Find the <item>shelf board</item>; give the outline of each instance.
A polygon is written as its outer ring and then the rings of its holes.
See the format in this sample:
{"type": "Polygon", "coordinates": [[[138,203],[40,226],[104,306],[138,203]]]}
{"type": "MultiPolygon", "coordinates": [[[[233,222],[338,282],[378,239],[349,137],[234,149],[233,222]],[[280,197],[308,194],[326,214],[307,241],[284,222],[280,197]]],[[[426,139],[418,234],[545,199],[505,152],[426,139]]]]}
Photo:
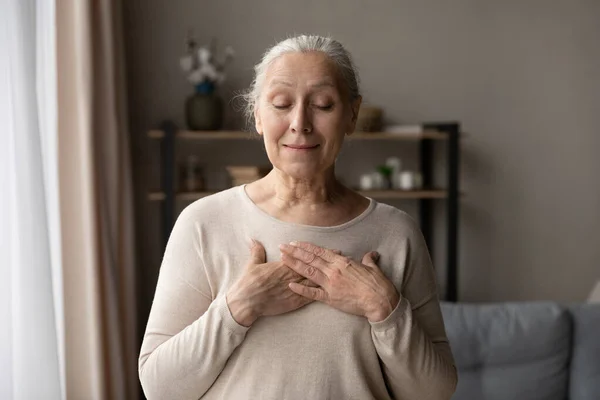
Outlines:
{"type": "MultiPolygon", "coordinates": [[[[447,198],[448,194],[447,190],[435,189],[431,189],[427,190],[404,191],[400,190],[386,190],[358,191],[364,196],[376,199],[443,199],[447,198]]],[[[176,200],[181,201],[192,201],[217,193],[217,191],[204,191],[200,192],[182,192],[176,194],[176,200]]],[[[148,201],[164,201],[165,197],[166,197],[164,192],[152,192],[148,194],[148,201]]]]}
{"type": "MultiPolygon", "coordinates": [[[[447,140],[448,136],[446,133],[437,131],[425,131],[421,133],[399,133],[377,132],[355,132],[347,138],[350,140],[412,140],[416,141],[425,139],[436,140],[447,140]]],[[[182,139],[197,140],[234,140],[238,139],[257,140],[261,138],[257,134],[243,131],[192,131],[182,130],[177,132],[177,137],[182,139]]],[[[160,130],[150,130],[147,134],[149,138],[156,139],[162,139],[164,136],[164,132],[160,130]]]]}
{"type": "Polygon", "coordinates": [[[420,133],[400,133],[378,132],[355,132],[347,138],[351,140],[412,140],[416,141],[425,139],[436,140],[448,140],[448,134],[437,131],[424,131],[420,133]]]}
{"type": "MultiPolygon", "coordinates": [[[[237,131],[193,131],[181,130],[176,134],[178,138],[185,139],[200,140],[204,139],[209,140],[230,139],[256,139],[260,136],[249,132],[237,131]]],[[[164,132],[160,130],[152,130],[148,131],[148,138],[159,139],[164,138],[164,132]]]]}

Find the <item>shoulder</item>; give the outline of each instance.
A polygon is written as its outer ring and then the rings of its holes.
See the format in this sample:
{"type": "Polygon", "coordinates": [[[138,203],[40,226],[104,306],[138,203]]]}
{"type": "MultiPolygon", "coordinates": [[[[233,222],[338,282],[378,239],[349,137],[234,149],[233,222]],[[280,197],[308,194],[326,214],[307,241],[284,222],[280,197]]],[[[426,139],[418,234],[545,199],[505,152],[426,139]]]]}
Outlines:
{"type": "Polygon", "coordinates": [[[378,231],[379,244],[399,251],[405,250],[408,251],[420,251],[421,248],[426,248],[426,244],[418,222],[410,215],[406,212],[390,205],[380,203],[376,203],[375,209],[373,211],[373,218],[370,219],[371,229],[378,231]]]}
{"type": "Polygon", "coordinates": [[[400,234],[402,236],[412,236],[416,234],[420,235],[420,230],[419,225],[408,213],[393,206],[386,204],[377,202],[373,211],[373,222],[386,231],[390,233],[400,234]]]}
{"type": "Polygon", "coordinates": [[[226,218],[239,211],[243,206],[243,200],[239,194],[240,186],[224,190],[197,200],[185,207],[179,215],[178,221],[190,223],[222,221],[226,218]]]}

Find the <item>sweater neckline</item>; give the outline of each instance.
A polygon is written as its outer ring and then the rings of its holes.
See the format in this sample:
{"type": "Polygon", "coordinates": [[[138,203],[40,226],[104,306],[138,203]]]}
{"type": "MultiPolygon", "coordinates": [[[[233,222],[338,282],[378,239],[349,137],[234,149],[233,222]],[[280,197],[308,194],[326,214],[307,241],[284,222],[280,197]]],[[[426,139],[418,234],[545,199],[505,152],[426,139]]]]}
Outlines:
{"type": "Polygon", "coordinates": [[[343,230],[357,224],[371,214],[375,207],[377,202],[373,199],[369,197],[365,197],[369,200],[369,205],[362,213],[350,220],[342,224],[331,226],[321,226],[300,224],[281,220],[269,214],[256,205],[248,195],[245,189],[246,184],[238,185],[238,193],[245,204],[249,207],[257,214],[264,218],[281,225],[298,229],[323,232],[330,232],[343,230]]]}

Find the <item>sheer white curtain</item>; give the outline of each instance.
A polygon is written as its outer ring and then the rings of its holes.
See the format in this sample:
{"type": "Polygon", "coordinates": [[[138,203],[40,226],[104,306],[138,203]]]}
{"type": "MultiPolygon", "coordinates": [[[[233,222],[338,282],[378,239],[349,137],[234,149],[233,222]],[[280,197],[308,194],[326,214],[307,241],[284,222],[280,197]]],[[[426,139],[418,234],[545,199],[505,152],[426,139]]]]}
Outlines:
{"type": "Polygon", "coordinates": [[[56,117],[55,2],[40,0],[0,0],[0,254],[2,258],[0,276],[0,399],[65,399],[64,352],[64,318],[62,294],[60,214],[59,205],[56,117]]]}
{"type": "Polygon", "coordinates": [[[135,273],[131,176],[127,127],[120,4],[117,0],[0,0],[0,258],[0,400],[61,399],[134,399],[138,398],[135,316],[135,273]]]}

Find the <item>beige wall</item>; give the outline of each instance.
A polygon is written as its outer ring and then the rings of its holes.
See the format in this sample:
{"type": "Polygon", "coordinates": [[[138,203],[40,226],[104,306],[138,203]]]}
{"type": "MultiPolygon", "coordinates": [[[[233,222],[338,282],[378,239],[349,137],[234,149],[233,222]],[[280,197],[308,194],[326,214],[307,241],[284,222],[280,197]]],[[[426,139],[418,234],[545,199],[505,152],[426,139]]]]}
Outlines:
{"type": "MultiPolygon", "coordinates": [[[[355,1],[179,0],[130,0],[126,6],[126,21],[130,104],[137,191],[137,212],[141,268],[147,282],[142,290],[147,298],[154,290],[154,278],[161,254],[159,207],[144,200],[146,188],[158,186],[158,144],[145,139],[144,131],[168,116],[183,124],[183,102],[190,89],[177,66],[188,26],[205,42],[214,34],[222,44],[230,44],[238,51],[223,96],[250,84],[252,67],[266,47],[289,34],[304,33],[331,34],[349,47],[360,69],[366,101],[385,107],[387,120],[394,123],[427,120],[461,120],[470,137],[463,142],[462,189],[467,193],[461,203],[460,268],[460,298],[469,301],[556,299],[562,301],[583,301],[600,275],[600,157],[600,54],[598,50],[600,1],[451,1],[355,1]]],[[[364,145],[346,150],[340,171],[351,183],[355,174],[391,152],[399,151],[409,159],[414,147],[364,145]]],[[[252,162],[261,149],[246,151],[247,143],[208,143],[196,149],[218,164],[252,162]]],[[[226,127],[240,127],[240,119],[228,112],[226,127]]],[[[399,204],[414,214],[414,203],[399,204]]],[[[444,246],[436,246],[440,256],[444,246]]]]}

